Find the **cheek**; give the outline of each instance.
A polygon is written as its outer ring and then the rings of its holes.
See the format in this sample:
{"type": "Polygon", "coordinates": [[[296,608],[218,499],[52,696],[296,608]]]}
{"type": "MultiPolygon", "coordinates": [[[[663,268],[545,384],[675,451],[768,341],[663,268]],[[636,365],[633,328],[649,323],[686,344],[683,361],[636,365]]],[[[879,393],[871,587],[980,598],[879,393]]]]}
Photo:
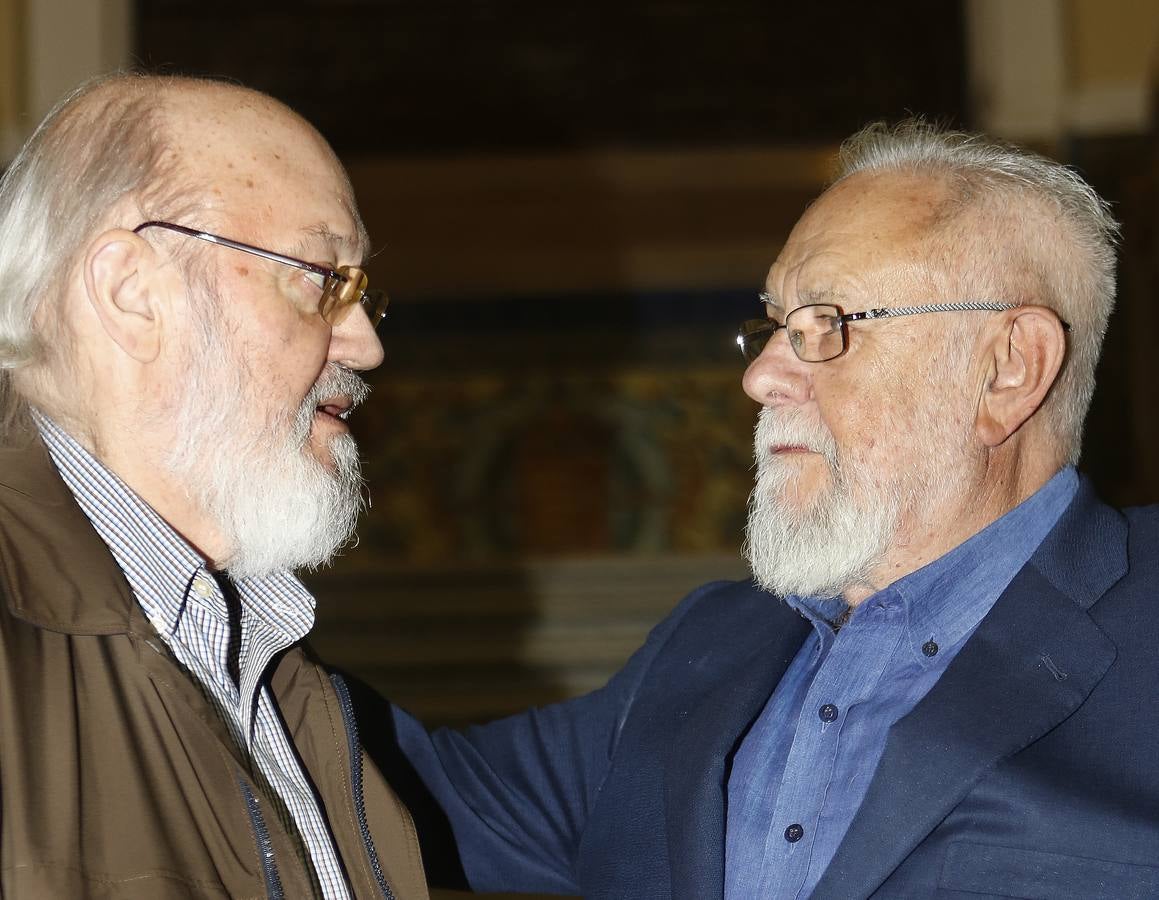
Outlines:
{"type": "Polygon", "coordinates": [[[325,343],[319,348],[319,341],[281,340],[274,342],[267,340],[259,343],[249,342],[244,358],[243,377],[250,381],[252,398],[256,404],[264,409],[263,416],[278,419],[296,414],[306,396],[325,368],[326,362],[325,343]]]}
{"type": "Polygon", "coordinates": [[[319,319],[317,328],[312,321],[283,335],[278,348],[279,368],[293,372],[297,371],[304,377],[309,377],[312,382],[325,365],[328,356],[330,344],[330,329],[319,319]]]}
{"type": "Polygon", "coordinates": [[[922,427],[916,399],[908,393],[875,381],[846,386],[827,400],[823,392],[818,390],[818,404],[822,420],[832,433],[842,469],[842,480],[849,484],[860,484],[880,490],[887,488],[897,479],[899,471],[911,466],[915,449],[914,436],[922,427]]]}
{"type": "Polygon", "coordinates": [[[327,363],[327,345],[323,344],[320,349],[315,341],[308,344],[287,344],[271,367],[271,374],[275,372],[280,387],[286,394],[286,402],[296,408],[321,375],[327,363]]]}

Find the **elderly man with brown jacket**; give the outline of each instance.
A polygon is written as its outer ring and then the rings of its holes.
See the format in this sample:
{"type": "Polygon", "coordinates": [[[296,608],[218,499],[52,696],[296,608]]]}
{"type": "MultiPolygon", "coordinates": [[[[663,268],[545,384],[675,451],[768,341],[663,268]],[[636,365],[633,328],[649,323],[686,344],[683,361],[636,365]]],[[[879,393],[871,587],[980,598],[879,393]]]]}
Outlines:
{"type": "Polygon", "coordinates": [[[367,391],[357,372],[379,365],[383,351],[375,332],[386,298],[368,290],[361,262],[368,245],[345,174],[321,135],[279,102],[240,87],[186,79],[119,75],[84,87],[52,112],[9,168],[0,187],[0,893],[8,897],[426,897],[421,863],[408,814],[362,752],[345,684],[312,661],[298,643],[313,623],[313,599],[291,571],[321,564],[348,540],[360,508],[358,456],[344,420],[367,391]]]}

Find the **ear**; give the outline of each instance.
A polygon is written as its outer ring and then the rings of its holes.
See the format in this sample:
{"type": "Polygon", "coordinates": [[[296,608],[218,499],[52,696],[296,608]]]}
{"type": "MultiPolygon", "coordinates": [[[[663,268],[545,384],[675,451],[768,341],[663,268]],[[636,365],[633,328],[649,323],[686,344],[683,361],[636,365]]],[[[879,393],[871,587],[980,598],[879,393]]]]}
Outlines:
{"type": "Polygon", "coordinates": [[[159,303],[161,283],[156,252],[150,244],[134,232],[122,229],[114,229],[101,234],[90,244],[85,258],[83,271],[88,300],[106,334],[128,355],[140,363],[150,363],[160,352],[163,303],[159,303]]]}
{"type": "Polygon", "coordinates": [[[1065,354],[1065,334],[1060,320],[1054,312],[1042,306],[1021,306],[1003,317],[1001,327],[987,346],[990,376],[980,398],[976,422],[976,432],[986,447],[996,447],[1008,439],[1038,410],[1060,370],[1065,354]]]}

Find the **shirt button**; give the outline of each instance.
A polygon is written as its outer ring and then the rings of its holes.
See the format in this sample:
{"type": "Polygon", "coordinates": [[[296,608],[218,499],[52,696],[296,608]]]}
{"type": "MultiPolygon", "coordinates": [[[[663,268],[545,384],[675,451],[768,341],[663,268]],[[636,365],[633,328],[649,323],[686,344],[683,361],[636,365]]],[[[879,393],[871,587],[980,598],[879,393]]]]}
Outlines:
{"type": "Polygon", "coordinates": [[[209,598],[213,593],[213,589],[206,580],[199,576],[193,580],[193,589],[196,594],[203,598],[209,598]]]}
{"type": "Polygon", "coordinates": [[[786,840],[791,843],[795,843],[803,837],[804,833],[804,829],[800,824],[794,823],[786,828],[784,834],[786,840]]]}
{"type": "Polygon", "coordinates": [[[819,717],[823,722],[830,723],[838,719],[839,711],[838,707],[832,704],[824,704],[819,708],[818,713],[819,717]]]}
{"type": "Polygon", "coordinates": [[[933,657],[938,653],[939,647],[937,643],[931,639],[922,645],[922,653],[928,657],[933,657]]]}

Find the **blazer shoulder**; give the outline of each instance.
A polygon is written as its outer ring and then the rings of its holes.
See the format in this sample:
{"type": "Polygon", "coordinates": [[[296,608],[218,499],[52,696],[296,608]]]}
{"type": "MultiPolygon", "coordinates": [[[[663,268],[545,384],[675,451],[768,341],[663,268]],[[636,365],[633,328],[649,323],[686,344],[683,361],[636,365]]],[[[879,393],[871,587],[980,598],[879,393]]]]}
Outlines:
{"type": "MultiPolygon", "coordinates": [[[[747,608],[754,605],[755,595],[762,594],[751,582],[720,580],[704,584],[687,594],[650,632],[645,642],[611,681],[611,685],[628,681],[633,683],[632,694],[656,662],[671,653],[673,646],[682,650],[690,639],[697,644],[714,641],[719,630],[733,620],[735,610],[747,608]]],[[[765,604],[776,601],[767,594],[763,594],[765,604]]]]}
{"type": "Polygon", "coordinates": [[[664,694],[678,693],[678,686],[685,683],[701,684],[707,672],[724,673],[732,670],[738,662],[755,656],[791,658],[799,648],[810,627],[807,620],[785,604],[779,597],[761,589],[750,581],[722,581],[706,584],[687,596],[648,639],[647,664],[640,673],[640,689],[647,691],[646,684],[656,686],[664,694]]]}
{"type": "MultiPolygon", "coordinates": [[[[1119,604],[1126,603],[1140,604],[1149,611],[1158,601],[1155,591],[1159,584],[1159,505],[1123,509],[1121,513],[1126,525],[1125,562],[1123,576],[1108,593],[1108,598],[1119,604]]],[[[1136,627],[1144,628],[1157,621],[1153,613],[1147,613],[1136,627]]]]}
{"type": "Polygon", "coordinates": [[[784,621],[804,621],[800,615],[784,604],[781,598],[758,587],[752,580],[746,581],[718,581],[705,584],[687,596],[670,617],[682,628],[694,628],[701,632],[706,628],[711,634],[721,630],[736,637],[737,628],[763,626],[784,621]]]}
{"type": "Polygon", "coordinates": [[[1126,519],[1130,533],[1129,546],[1133,552],[1150,550],[1150,558],[1159,557],[1159,525],[1159,504],[1131,507],[1121,510],[1126,519]]]}

